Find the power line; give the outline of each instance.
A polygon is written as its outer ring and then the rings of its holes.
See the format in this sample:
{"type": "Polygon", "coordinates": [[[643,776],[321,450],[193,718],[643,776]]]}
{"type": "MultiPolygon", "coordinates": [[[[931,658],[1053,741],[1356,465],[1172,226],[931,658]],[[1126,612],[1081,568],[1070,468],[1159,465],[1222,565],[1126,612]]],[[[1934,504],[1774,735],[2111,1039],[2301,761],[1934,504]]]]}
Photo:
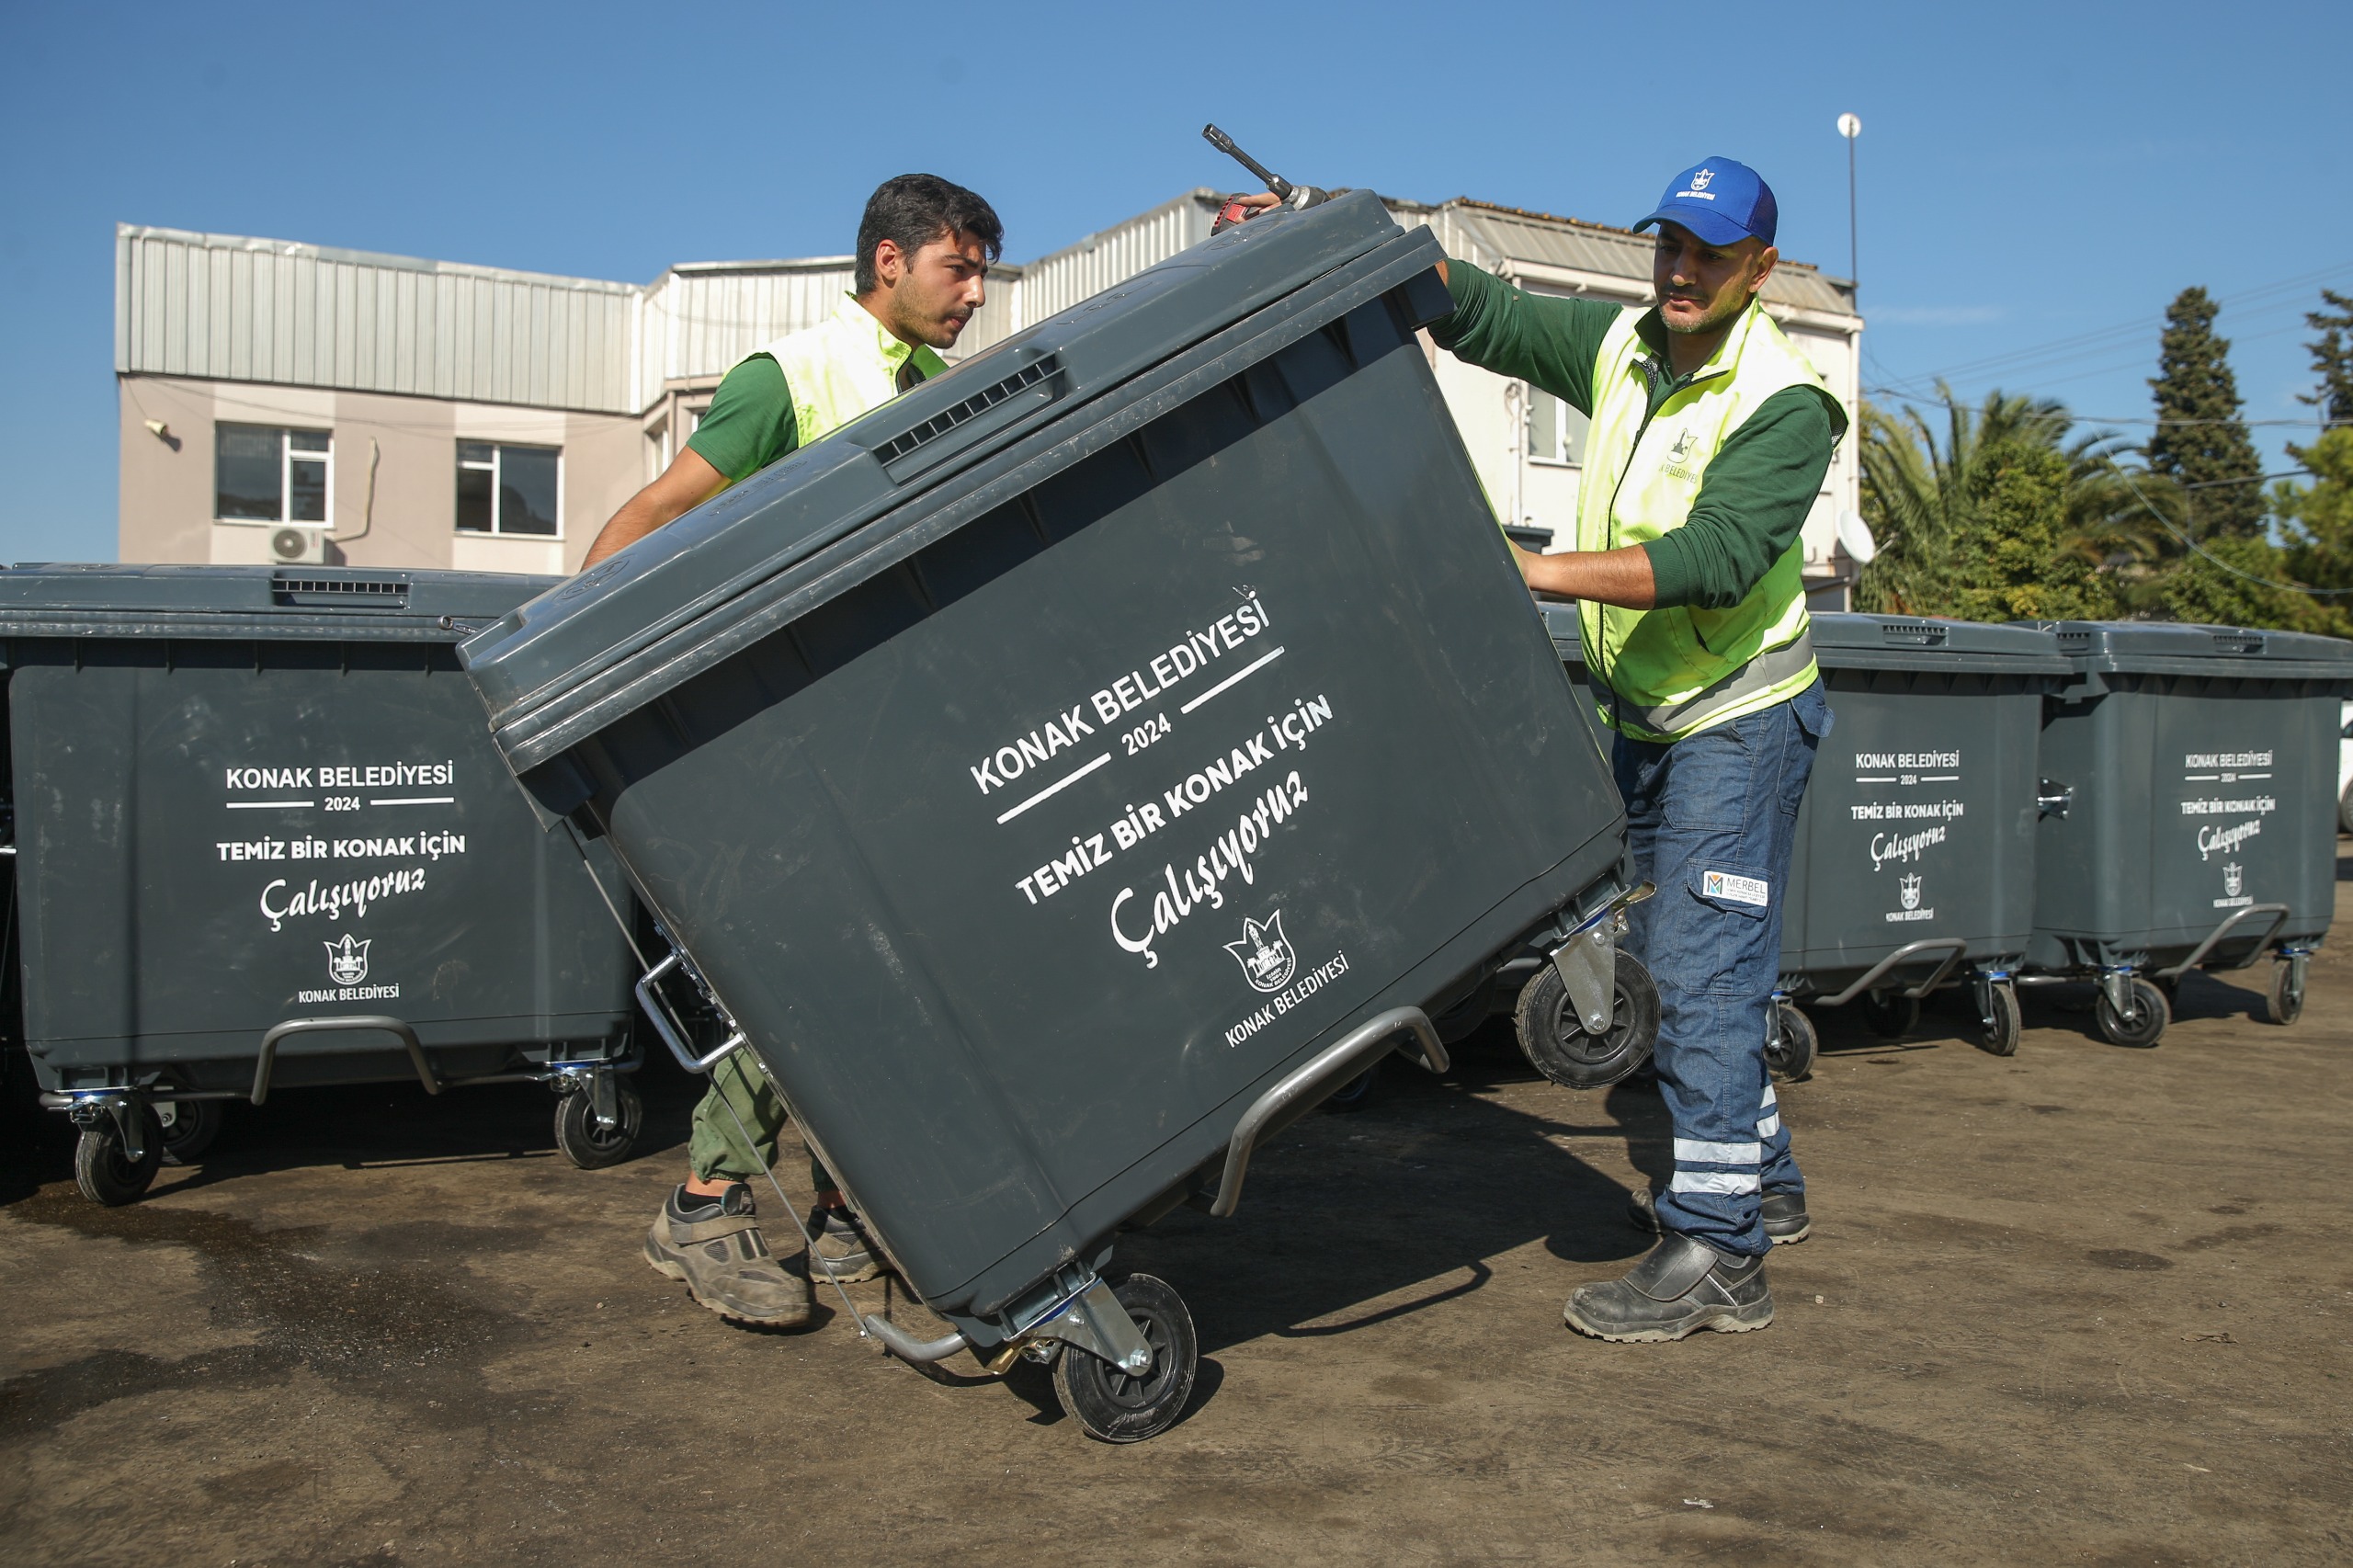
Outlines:
{"type": "MultiPolygon", "coordinates": [[[[2052,356],[2068,357],[2110,339],[2145,333],[2150,323],[2144,317],[2042,344],[1955,364],[1942,370],[1925,372],[1920,376],[1902,378],[1918,384],[1921,381],[1948,380],[1974,376],[2000,368],[2006,369],[2014,361],[2029,361],[2052,356]]],[[[2227,306],[2244,307],[2267,296],[2302,289],[2353,269],[2353,262],[2341,262],[2318,270],[2219,298],[2214,301],[2218,310],[2227,306]]],[[[2274,301],[2271,309],[2288,301],[2274,301]]]]}
{"type": "Polygon", "coordinates": [[[2198,543],[2196,540],[2164,516],[2135,483],[2130,472],[2110,460],[2109,466],[2149,515],[2194,553],[2212,565],[2234,576],[2273,589],[2318,597],[2332,597],[2353,594],[2353,589],[2326,589],[2274,581],[2237,568],[2213,555],[2198,543]]]}
{"type": "MultiPolygon", "coordinates": [[[[2241,424],[2249,426],[2287,426],[2300,428],[2329,428],[2349,425],[2353,422],[2311,419],[2159,419],[2143,416],[2096,415],[2066,410],[2066,416],[2075,423],[2097,425],[2112,424],[2181,426],[2241,424]]],[[[1890,385],[1867,386],[1862,390],[1868,395],[1899,403],[1977,412],[1976,405],[1948,398],[1929,397],[1908,393],[1890,385]]]]}

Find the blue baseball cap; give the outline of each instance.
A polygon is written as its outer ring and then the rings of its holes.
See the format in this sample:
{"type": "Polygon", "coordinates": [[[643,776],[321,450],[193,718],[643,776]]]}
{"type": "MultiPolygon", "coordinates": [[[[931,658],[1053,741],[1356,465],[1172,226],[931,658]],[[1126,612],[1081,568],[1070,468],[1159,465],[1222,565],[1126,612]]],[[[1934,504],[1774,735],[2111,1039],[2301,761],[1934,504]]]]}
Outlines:
{"type": "Polygon", "coordinates": [[[1753,169],[1730,158],[1713,157],[1679,174],[1667,187],[1656,210],[1632,226],[1637,232],[1662,222],[1675,222],[1710,245],[1728,245],[1753,236],[1769,247],[1775,241],[1779,208],[1770,187],[1753,169]]]}

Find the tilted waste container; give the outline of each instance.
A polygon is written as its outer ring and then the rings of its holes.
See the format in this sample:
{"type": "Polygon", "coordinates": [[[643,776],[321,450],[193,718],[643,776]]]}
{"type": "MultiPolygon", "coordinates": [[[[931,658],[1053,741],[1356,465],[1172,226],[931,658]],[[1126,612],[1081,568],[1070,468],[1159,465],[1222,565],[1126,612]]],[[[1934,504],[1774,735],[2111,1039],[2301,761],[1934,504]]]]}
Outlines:
{"type": "MultiPolygon", "coordinates": [[[[1778,1077],[1803,1077],[1816,1054],[1817,1034],[1801,1005],[1840,1006],[1860,998],[1873,1029],[1894,1038],[1915,1027],[1920,999],[1943,985],[1967,985],[1975,1003],[1985,1048],[2000,1055],[2016,1051],[2021,1022],[2014,979],[2033,928],[2038,801],[2037,745],[2044,699],[2071,672],[2050,632],[2032,628],[1847,613],[1814,613],[1810,636],[1836,719],[1831,734],[1819,744],[1796,830],[1783,916],[1777,1035],[1768,1059],[1778,1077]]],[[[1546,608],[1556,645],[1580,684],[1586,679],[1574,607],[1546,608]]]]}
{"type": "Polygon", "coordinates": [[[2046,810],[2039,828],[2037,899],[2029,979],[2095,979],[2098,1027],[2115,1044],[2154,1046],[2170,1019],[2170,991],[2190,971],[2244,969],[2274,956],[2268,1012],[2274,1022],[2292,1022],[2302,1007],[2306,960],[2331,926],[2336,891],[2336,764],[2342,698],[2353,691],[2353,642],[2308,634],[2176,624],[2061,622],[2051,628],[2073,676],[2047,704],[2039,763],[2046,810]]]}
{"type": "Polygon", "coordinates": [[[1427,1066],[1445,1062],[1425,1011],[1469,994],[1501,953],[1532,939],[1563,950],[1584,1007],[1610,1028],[1613,911],[1623,902],[1621,808],[1494,523],[1414,331],[1448,309],[1431,236],[1401,232],[1366,192],[1234,228],[1021,334],[745,482],[470,642],[463,652],[509,764],[545,807],[600,828],[679,953],[656,968],[697,975],[767,1073],[908,1283],[953,1331],[926,1344],[876,1316],[864,1325],[905,1358],[1053,1357],[1063,1402],[1098,1437],[1147,1437],[1180,1414],[1196,1358],[1182,1301],[1148,1276],[1106,1281],[1112,1234],[1187,1202],[1231,1213],[1254,1144],[1411,1036],[1427,1066]]]}
{"type": "Polygon", "coordinates": [[[34,566],[0,570],[0,609],[23,1045],[47,1103],[82,1125],[76,1177],[94,1200],[124,1203],[146,1189],[162,1157],[193,1158],[214,1135],[223,1100],[264,1101],[275,1088],[417,1078],[431,1092],[458,1084],[537,1078],[559,1089],[558,1141],[579,1165],[612,1164],[637,1135],[636,1096],[615,1074],[631,1069],[631,965],[610,907],[627,890],[608,857],[600,890],[576,841],[543,832],[494,749],[454,653],[457,641],[551,585],[544,577],[328,568],[34,566]]]}

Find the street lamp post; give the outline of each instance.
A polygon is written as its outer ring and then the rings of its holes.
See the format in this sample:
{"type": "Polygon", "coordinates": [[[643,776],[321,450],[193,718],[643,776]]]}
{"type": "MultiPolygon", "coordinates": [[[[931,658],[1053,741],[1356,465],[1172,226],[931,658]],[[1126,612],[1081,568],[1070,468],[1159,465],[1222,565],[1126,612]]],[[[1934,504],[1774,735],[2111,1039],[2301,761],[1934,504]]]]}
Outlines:
{"type": "Polygon", "coordinates": [[[1836,128],[1847,144],[1849,170],[1850,282],[1855,283],[1859,295],[1856,184],[1856,142],[1861,128],[1861,122],[1858,115],[1849,112],[1839,115],[1836,128]]]}

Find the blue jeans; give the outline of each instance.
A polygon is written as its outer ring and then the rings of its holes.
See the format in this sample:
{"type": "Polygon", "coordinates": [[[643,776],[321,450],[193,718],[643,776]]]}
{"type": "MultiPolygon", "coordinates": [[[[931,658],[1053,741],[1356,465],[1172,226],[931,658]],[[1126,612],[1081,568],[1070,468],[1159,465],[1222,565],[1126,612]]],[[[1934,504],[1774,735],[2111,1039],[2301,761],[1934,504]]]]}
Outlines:
{"type": "Polygon", "coordinates": [[[1615,737],[1614,772],[1629,814],[1629,843],[1637,876],[1656,884],[1656,895],[1631,910],[1628,947],[1648,968],[1660,995],[1660,1034],[1654,1061],[1674,1131],[1674,1171],[1655,1207],[1662,1225],[1735,1255],[1761,1256],[1770,1249],[1759,1220],[1762,1190],[1803,1190],[1764,1059],[1779,972],[1782,908],[1797,818],[1818,743],[1831,729],[1833,715],[1819,680],[1791,699],[1667,744],[1615,737]]]}

